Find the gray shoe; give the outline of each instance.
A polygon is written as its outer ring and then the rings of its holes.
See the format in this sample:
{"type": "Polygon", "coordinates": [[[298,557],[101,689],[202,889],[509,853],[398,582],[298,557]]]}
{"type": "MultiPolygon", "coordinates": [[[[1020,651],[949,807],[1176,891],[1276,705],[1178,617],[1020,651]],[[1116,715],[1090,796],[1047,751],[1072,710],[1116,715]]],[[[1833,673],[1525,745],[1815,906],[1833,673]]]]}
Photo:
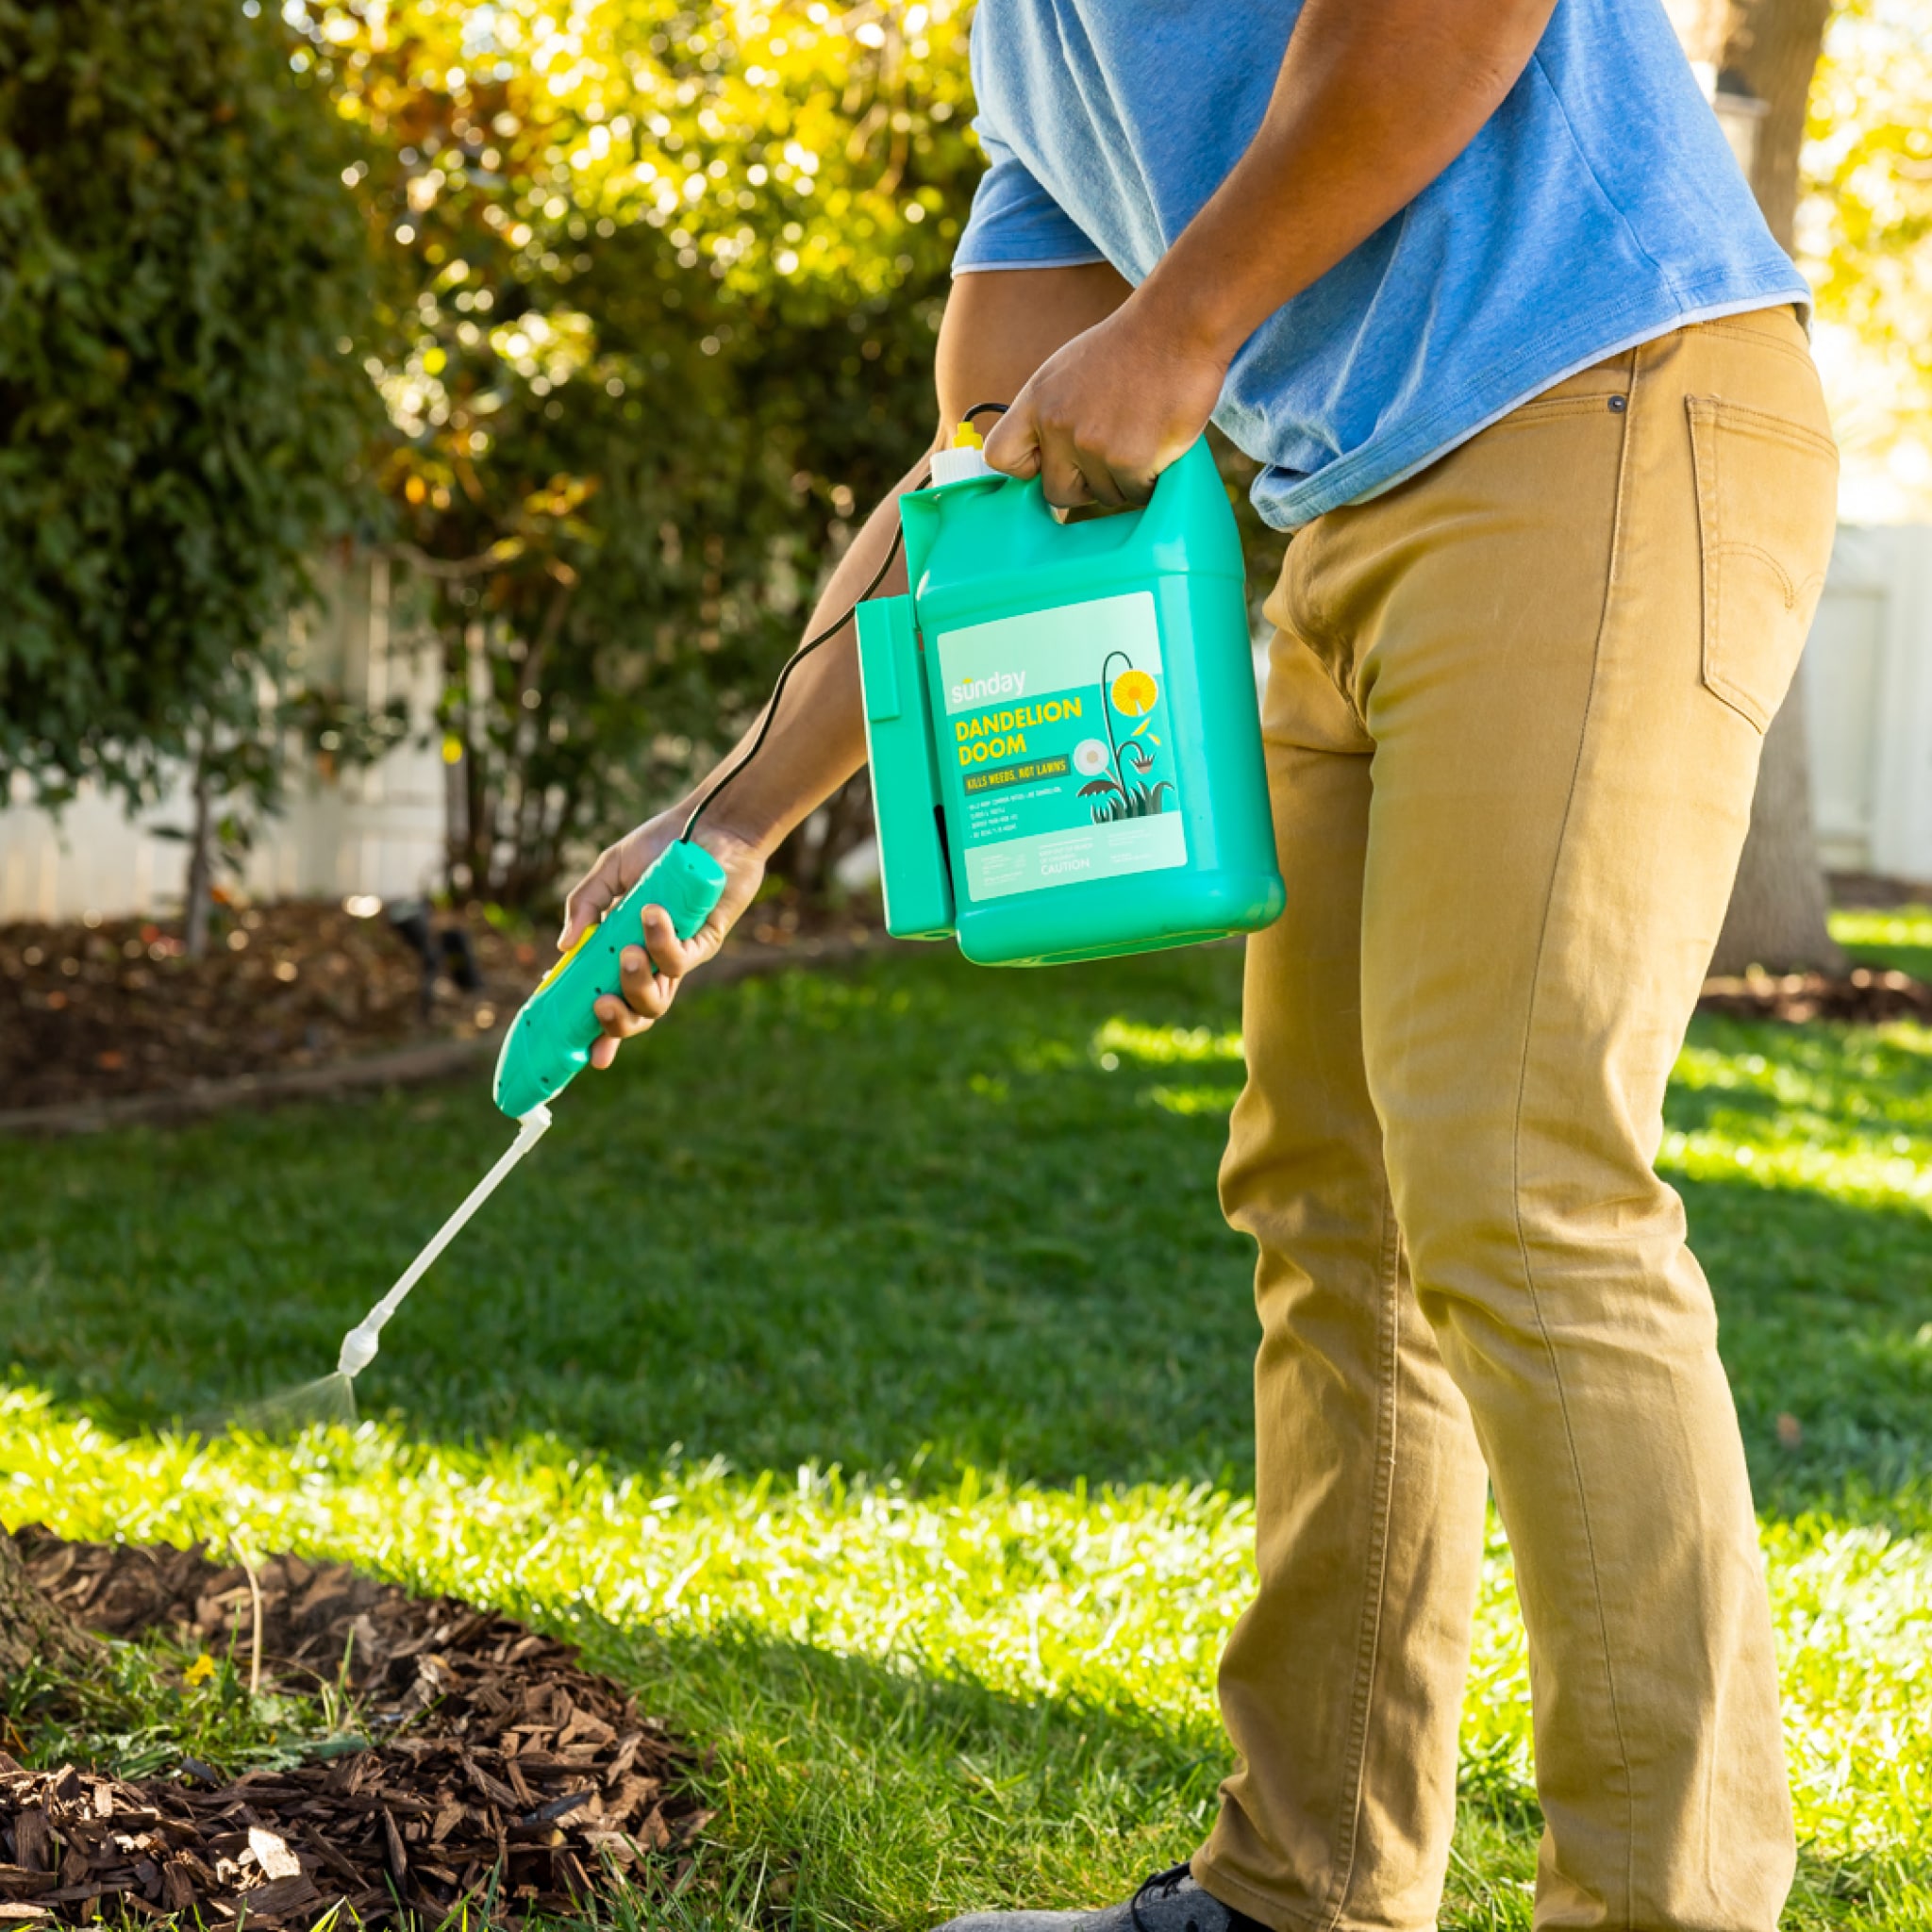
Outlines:
{"type": "Polygon", "coordinates": [[[1128,1901],[1108,1907],[1088,1910],[980,1912],[957,1917],[939,1928],[937,1932],[1269,1932],[1256,1921],[1222,1904],[1195,1884],[1185,1862],[1150,1877],[1128,1901]]]}

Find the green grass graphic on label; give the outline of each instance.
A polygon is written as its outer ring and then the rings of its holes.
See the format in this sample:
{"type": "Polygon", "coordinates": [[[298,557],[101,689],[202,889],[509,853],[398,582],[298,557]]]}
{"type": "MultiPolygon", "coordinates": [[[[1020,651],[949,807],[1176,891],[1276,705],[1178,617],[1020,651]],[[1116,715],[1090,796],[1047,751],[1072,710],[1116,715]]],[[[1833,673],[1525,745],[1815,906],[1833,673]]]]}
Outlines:
{"type": "Polygon", "coordinates": [[[1111,652],[1102,668],[1103,712],[1107,723],[1112,771],[1080,787],[1078,796],[1098,801],[1091,808],[1095,824],[1161,814],[1165,795],[1175,791],[1172,780],[1150,781],[1161,740],[1151,729],[1160,696],[1153,675],[1134,668],[1125,651],[1111,652]],[[1114,714],[1141,720],[1123,743],[1117,737],[1114,714]],[[1122,668],[1108,678],[1117,660],[1122,668]]]}

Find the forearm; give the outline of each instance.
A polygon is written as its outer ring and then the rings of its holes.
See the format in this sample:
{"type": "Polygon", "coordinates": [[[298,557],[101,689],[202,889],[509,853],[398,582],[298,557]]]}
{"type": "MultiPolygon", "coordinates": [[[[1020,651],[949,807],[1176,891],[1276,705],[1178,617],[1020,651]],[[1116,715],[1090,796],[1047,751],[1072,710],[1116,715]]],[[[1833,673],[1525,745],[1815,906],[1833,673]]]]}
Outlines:
{"type": "Polygon", "coordinates": [[[1555,5],[1549,0],[1307,0],[1294,28],[1266,116],[1246,154],[1131,298],[1130,305],[1176,341],[1226,365],[1256,326],[1335,264],[1412,200],[1458,156],[1503,101],[1528,62],[1555,5]]]}
{"type": "MultiPolygon", "coordinates": [[[[850,777],[866,757],[855,623],[848,621],[838,635],[798,664],[787,683],[769,734],[755,758],[733,778],[703,821],[769,857],[791,829],[850,777]]],[[[916,483],[925,468],[924,458],[870,515],[833,572],[813,609],[805,636],[812,637],[848,612],[878,569],[898,525],[898,496],[916,483]]],[[[735,747],[693,791],[691,801],[711,791],[741,761],[764,717],[762,710],[735,747]]],[[[874,595],[898,595],[907,586],[902,554],[874,595]]]]}
{"type": "MultiPolygon", "coordinates": [[[[1011,402],[1042,360],[1119,306],[1128,287],[1109,267],[1091,265],[1067,269],[965,275],[950,294],[938,343],[935,373],[941,441],[973,405],[1011,402]]],[[[849,626],[797,667],[789,682],[770,734],[755,760],[734,780],[703,823],[728,832],[763,857],[858,769],[866,755],[855,629],[849,626]]],[[[805,635],[811,637],[847,611],[879,567],[897,527],[897,499],[925,473],[924,456],[869,517],[819,599],[805,635]]],[[[758,722],[694,795],[709,791],[741,756],[758,728],[758,722]]],[[[897,594],[907,588],[903,557],[879,587],[878,595],[897,594]]]]}

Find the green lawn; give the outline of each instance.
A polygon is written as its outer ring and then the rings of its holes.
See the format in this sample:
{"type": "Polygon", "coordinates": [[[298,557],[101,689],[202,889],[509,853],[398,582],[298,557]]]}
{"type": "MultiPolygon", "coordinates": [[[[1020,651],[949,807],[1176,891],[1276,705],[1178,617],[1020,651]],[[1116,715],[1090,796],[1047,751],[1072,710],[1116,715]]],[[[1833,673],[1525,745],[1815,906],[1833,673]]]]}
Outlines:
{"type": "MultiPolygon", "coordinates": [[[[558,1127],[391,1326],[362,1392],[383,1422],[291,1447],[170,1435],[169,1418],[218,1410],[330,1366],[339,1337],[508,1140],[482,1085],[46,1145],[5,1144],[0,1213],[0,1514],[81,1535],[228,1539],[351,1556],[399,1580],[503,1605],[563,1631],[719,1752],[707,1912],[718,1924],[915,1929],[972,1904],[1101,1900],[1191,1848],[1224,1765],[1211,1692],[1217,1647],[1246,1592],[1252,1516],[1249,1255],[1214,1211],[1212,1174],[1239,1071],[1237,953],[1222,949],[1040,974],[984,974],[936,950],[718,989],[559,1105],[558,1127]]],[[[1788,1728],[1806,1855],[1792,1924],[1932,1926],[1932,1031],[1699,1023],[1674,1086],[1663,1166],[1682,1189],[1716,1293],[1759,1495],[1789,1685],[1788,1728]]],[[[1446,1923],[1526,1928],[1534,1843],[1524,1656],[1504,1544],[1493,1541],[1465,1739],[1467,1801],[1446,1923]]],[[[1932,946],[1932,914],[1857,937],[1884,958],[1932,946]]]]}

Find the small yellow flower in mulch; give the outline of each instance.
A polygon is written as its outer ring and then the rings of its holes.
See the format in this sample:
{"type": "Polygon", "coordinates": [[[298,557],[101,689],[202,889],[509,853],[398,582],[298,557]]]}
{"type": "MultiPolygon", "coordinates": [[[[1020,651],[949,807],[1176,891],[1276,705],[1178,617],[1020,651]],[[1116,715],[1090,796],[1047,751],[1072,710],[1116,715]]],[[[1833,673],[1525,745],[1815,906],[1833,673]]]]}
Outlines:
{"type": "Polygon", "coordinates": [[[204,1684],[216,1674],[217,1665],[209,1654],[202,1652],[183,1672],[184,1688],[192,1689],[204,1684]]]}

